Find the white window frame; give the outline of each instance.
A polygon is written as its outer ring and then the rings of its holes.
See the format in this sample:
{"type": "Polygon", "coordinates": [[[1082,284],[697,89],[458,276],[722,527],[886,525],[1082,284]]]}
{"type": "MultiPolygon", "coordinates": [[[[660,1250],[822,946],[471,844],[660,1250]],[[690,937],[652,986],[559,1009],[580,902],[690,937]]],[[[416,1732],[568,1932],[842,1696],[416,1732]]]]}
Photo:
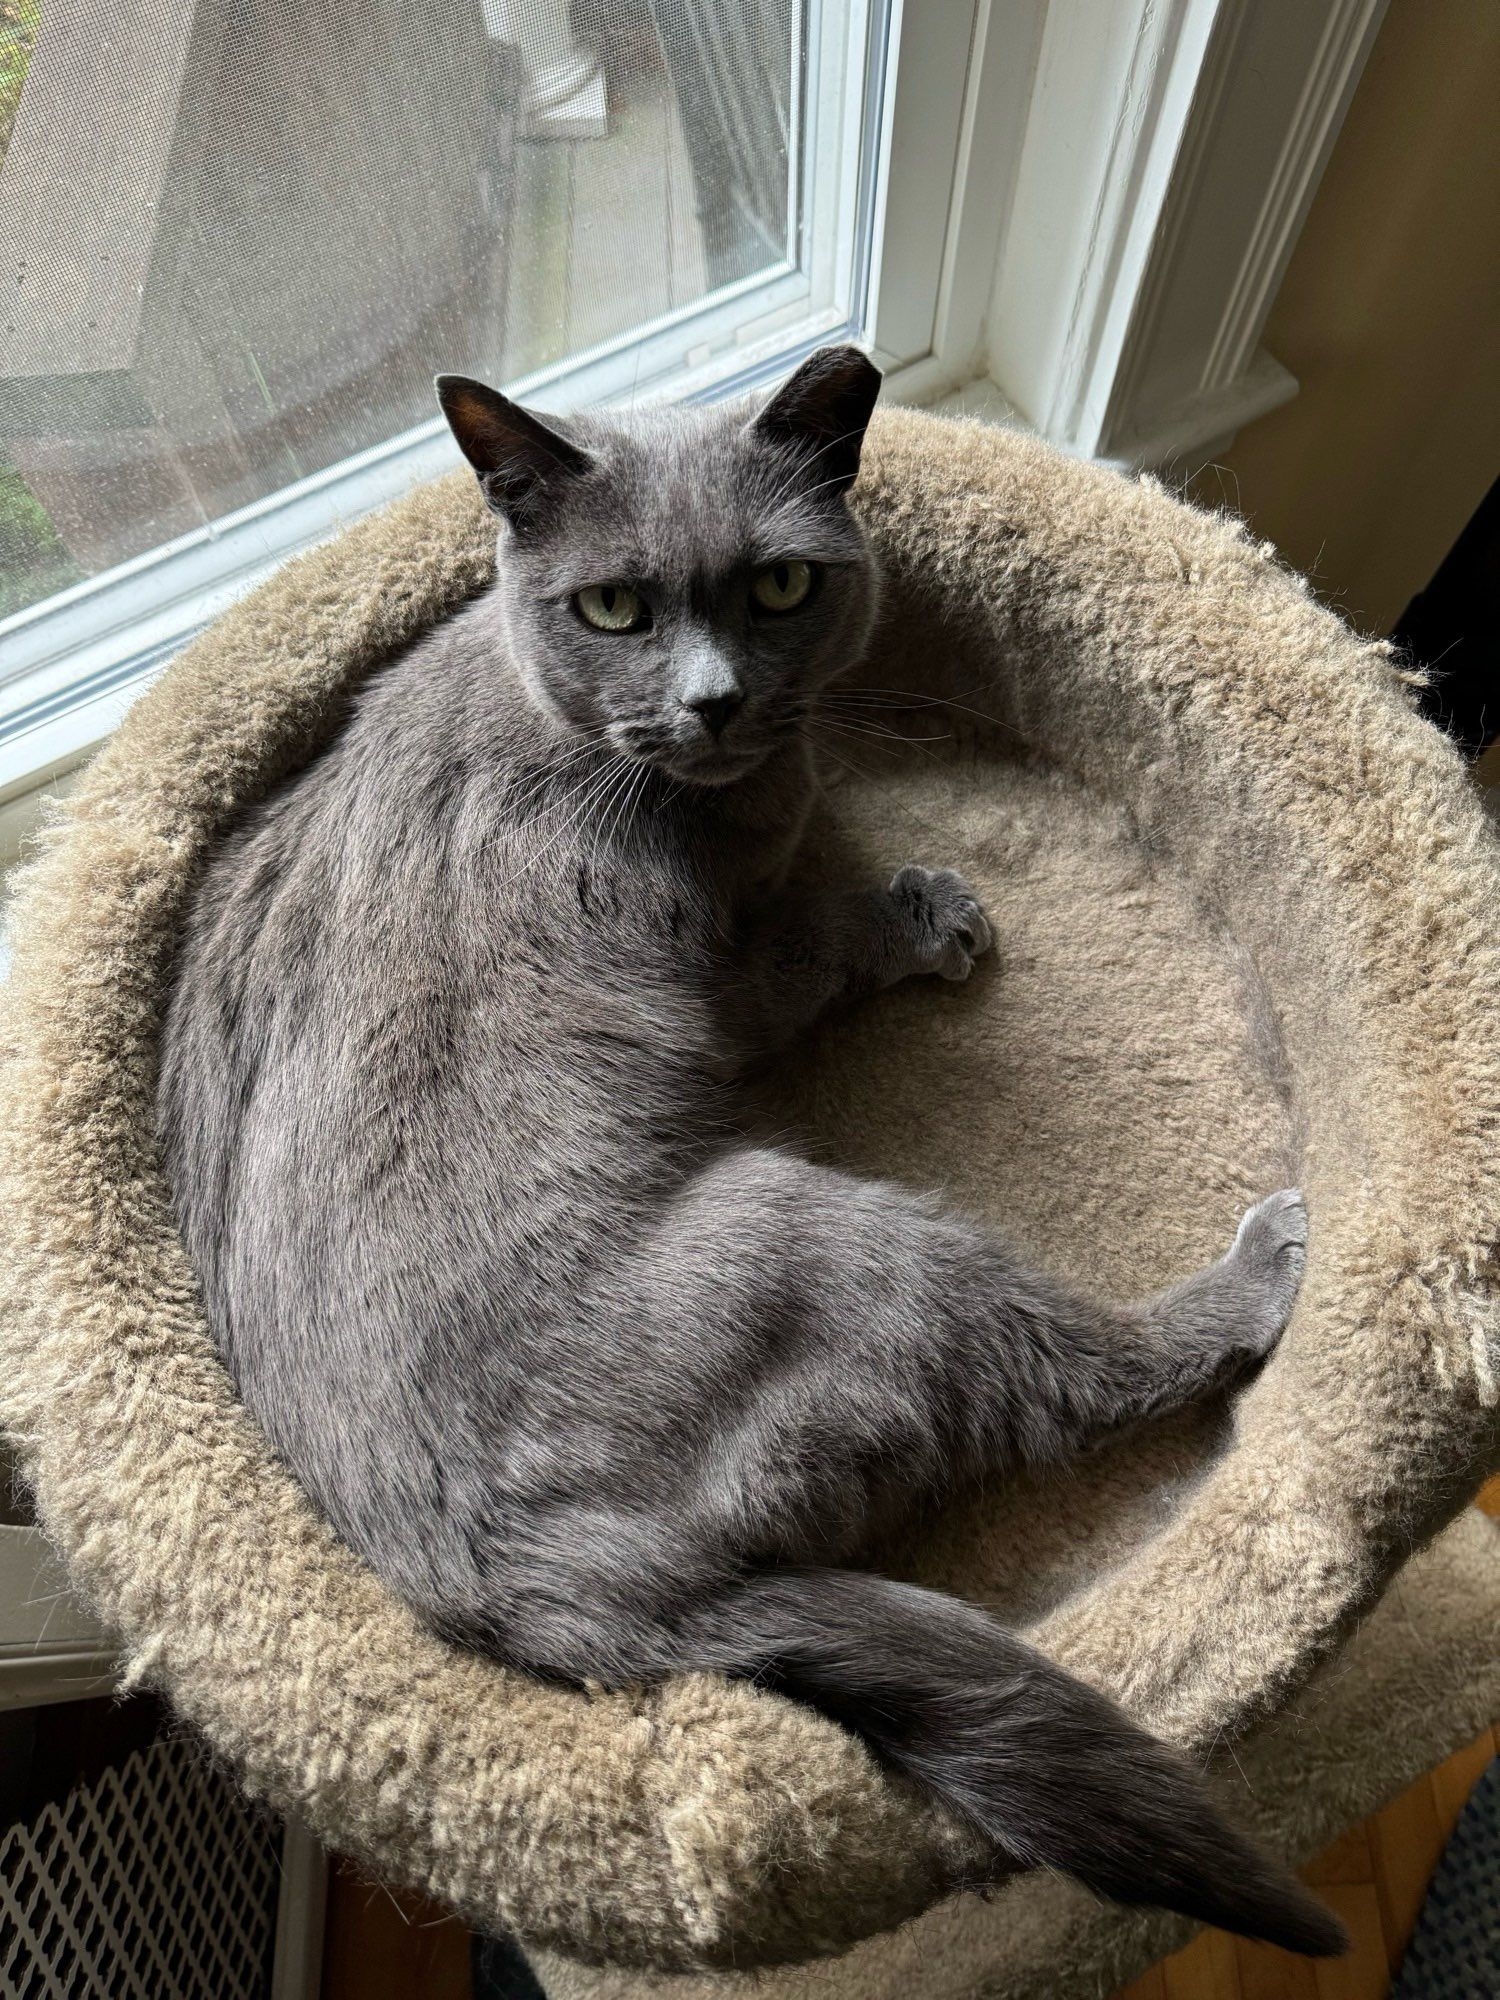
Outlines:
{"type": "MultiPolygon", "coordinates": [[[[461,460],[436,411],[429,421],[0,621],[0,804],[70,770],[109,734],[136,695],[198,630],[288,558],[461,460]]],[[[597,347],[508,385],[514,393],[557,409],[628,399],[665,377],[675,398],[690,400],[728,393],[770,376],[787,361],[831,338],[864,337],[868,291],[866,212],[875,210],[882,180],[889,85],[884,56],[899,28],[899,9],[886,0],[808,0],[806,45],[796,52],[821,156],[805,162],[807,268],[785,261],[597,347]]],[[[938,161],[924,171],[935,202],[946,208],[952,169],[938,161]]],[[[968,0],[952,10],[967,43],[968,0]]],[[[956,123],[963,82],[960,68],[951,115],[956,123]]],[[[800,157],[788,166],[794,180],[805,167],[800,157]]]]}
{"type": "MultiPolygon", "coordinates": [[[[956,406],[1028,425],[1071,451],[1143,465],[1212,452],[1244,424],[1296,392],[1295,380],[1258,345],[1264,321],[1387,0],[889,0],[864,0],[879,113],[864,127],[853,91],[841,109],[844,148],[873,147],[863,178],[873,216],[862,314],[854,324],[834,308],[808,317],[808,276],[786,265],[514,387],[560,407],[621,396],[674,361],[673,394],[695,400],[760,381],[821,339],[854,336],[871,345],[895,400],[926,403],[957,394],[956,406]]],[[[438,418],[0,623],[0,805],[74,767],[110,732],[134,696],[199,628],[287,557],[458,461],[444,426],[438,418]]],[[[851,177],[813,176],[825,255],[847,240],[851,177]]],[[[831,73],[815,29],[807,67],[810,90],[831,73]]],[[[825,296],[849,289],[849,273],[813,273],[825,296]]]]}
{"type": "Polygon", "coordinates": [[[985,333],[989,372],[1008,400],[1038,431],[1069,450],[1130,465],[1157,465],[1222,446],[1238,429],[1296,393],[1296,381],[1259,344],[1267,315],[1386,8],[1383,0],[1056,0],[1042,12],[1025,134],[1010,164],[1011,192],[985,333]]]}

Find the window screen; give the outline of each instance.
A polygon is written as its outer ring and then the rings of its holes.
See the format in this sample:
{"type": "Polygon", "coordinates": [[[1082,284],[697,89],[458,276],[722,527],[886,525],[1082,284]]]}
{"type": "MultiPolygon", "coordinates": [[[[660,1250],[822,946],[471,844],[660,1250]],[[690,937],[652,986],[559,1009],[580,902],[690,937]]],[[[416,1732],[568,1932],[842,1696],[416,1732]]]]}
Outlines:
{"type": "Polygon", "coordinates": [[[874,27],[865,7],[782,0],[280,0],[0,0],[0,199],[7,283],[0,315],[0,619],[269,498],[432,420],[434,370],[473,372],[565,404],[570,393],[626,397],[778,327],[789,342],[850,315],[860,266],[859,158],[872,111],[865,82],[874,27]]]}

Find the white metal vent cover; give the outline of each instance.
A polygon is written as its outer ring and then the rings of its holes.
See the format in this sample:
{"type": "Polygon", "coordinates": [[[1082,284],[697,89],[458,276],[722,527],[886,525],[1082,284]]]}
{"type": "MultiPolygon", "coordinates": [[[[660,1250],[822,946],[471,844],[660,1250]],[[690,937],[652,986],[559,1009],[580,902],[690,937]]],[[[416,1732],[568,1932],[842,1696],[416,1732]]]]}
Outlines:
{"type": "Polygon", "coordinates": [[[269,1990],[276,1925],[281,1835],[276,1823],[247,1804],[190,1740],[152,1742],[0,1837],[0,1993],[7,2000],[259,2000],[269,1990]]]}

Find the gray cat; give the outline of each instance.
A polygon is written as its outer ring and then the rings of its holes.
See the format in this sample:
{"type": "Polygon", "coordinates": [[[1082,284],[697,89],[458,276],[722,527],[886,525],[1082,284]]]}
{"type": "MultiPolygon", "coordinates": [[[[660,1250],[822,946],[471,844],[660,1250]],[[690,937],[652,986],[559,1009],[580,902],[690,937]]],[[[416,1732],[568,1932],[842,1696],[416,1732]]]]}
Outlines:
{"type": "Polygon", "coordinates": [[[992,942],[984,911],[958,874],[907,864],[887,884],[805,895],[783,886],[815,789],[806,729],[812,703],[868,643],[878,594],[872,558],[846,502],[880,378],[856,349],[816,353],[766,405],[543,422],[477,382],[441,377],[440,402],[501,523],[496,584],[367,682],[333,747],[252,812],[210,864],[183,940],[162,1050],[160,1128],[181,1222],[226,1364],[271,1440],[351,1546],[441,1633],[543,1677],[619,1685],[693,1668],[754,1677],[853,1729],[884,1762],[979,1827],[1003,1862],[1062,1868],[1108,1896],[1169,1907],[1307,1952],[1341,1947],[1334,1919],[1223,1821],[1184,1762],[976,1608],[856,1566],[883,1526],[970,1478],[1067,1460],[1103,1432],[1199,1394],[1274,1345],[1300,1284],[1306,1217],[1294,1191],[1253,1208],[1221,1261],[1144,1306],[1102,1307],[1017,1264],[1002,1244],[923,1196],[748,1141],[736,1121],[735,1076],[824,1014],[914,975],[962,979],[992,942]]]}

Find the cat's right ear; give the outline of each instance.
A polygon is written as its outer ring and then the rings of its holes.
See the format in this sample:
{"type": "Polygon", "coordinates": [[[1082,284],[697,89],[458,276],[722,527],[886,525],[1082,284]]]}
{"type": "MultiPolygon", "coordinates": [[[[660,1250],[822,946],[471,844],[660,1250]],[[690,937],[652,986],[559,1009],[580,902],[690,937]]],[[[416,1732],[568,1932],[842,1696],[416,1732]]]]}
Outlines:
{"type": "Polygon", "coordinates": [[[516,403],[481,382],[457,375],[443,374],[435,377],[436,398],[459,446],[474,469],[488,505],[519,533],[536,522],[561,482],[587,471],[593,462],[583,450],[516,403]]]}

